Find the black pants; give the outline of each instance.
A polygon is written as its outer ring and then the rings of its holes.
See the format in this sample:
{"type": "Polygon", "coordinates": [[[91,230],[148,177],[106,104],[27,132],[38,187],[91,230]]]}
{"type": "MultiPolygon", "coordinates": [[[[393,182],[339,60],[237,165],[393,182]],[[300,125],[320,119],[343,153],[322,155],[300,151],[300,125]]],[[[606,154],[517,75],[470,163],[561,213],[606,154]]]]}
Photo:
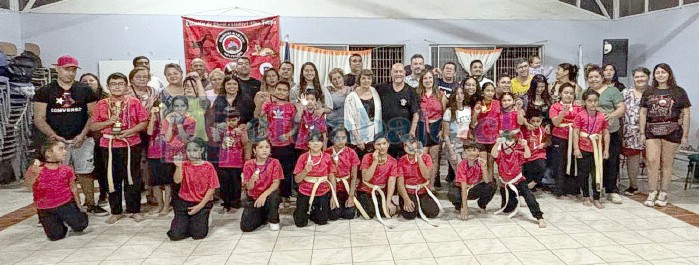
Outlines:
{"type": "Polygon", "coordinates": [[[309,219],[318,225],[326,225],[329,219],[331,210],[330,207],[330,191],[326,194],[321,196],[316,196],[314,199],[313,204],[310,210],[310,217],[309,214],[309,203],[310,197],[303,194],[299,193],[296,203],[296,208],[293,214],[294,221],[297,227],[303,227],[307,225],[309,219]]]}
{"type": "Polygon", "coordinates": [[[619,170],[621,147],[621,139],[619,131],[612,133],[611,132],[610,137],[609,158],[604,160],[603,183],[604,188],[606,193],[618,193],[618,188],[617,183],[619,174],[619,170]]]}
{"type": "Polygon", "coordinates": [[[241,178],[242,168],[219,168],[218,173],[220,184],[220,188],[224,207],[232,207],[239,208],[241,204],[241,178]]]}
{"type": "MultiPolygon", "coordinates": [[[[528,188],[525,182],[522,181],[515,185],[520,196],[524,197],[526,203],[532,215],[537,219],[543,219],[543,213],[540,209],[540,207],[534,195],[528,188]]],[[[506,186],[506,187],[500,189],[500,194],[502,198],[502,204],[506,203],[505,202],[505,191],[509,192],[509,200],[504,211],[506,213],[512,212],[515,208],[519,206],[518,198],[513,190],[506,186]]]]}
{"type": "Polygon", "coordinates": [[[188,215],[188,208],[196,206],[199,202],[190,202],[179,199],[172,202],[175,216],[171,224],[170,230],[167,233],[168,237],[173,241],[181,240],[190,237],[194,239],[203,239],[208,235],[209,225],[209,215],[213,205],[212,201],[208,202],[200,211],[193,215],[188,215]]]}
{"type": "MultiPolygon", "coordinates": [[[[496,192],[496,186],[495,182],[485,183],[486,182],[481,182],[472,187],[469,191],[467,200],[473,200],[477,199],[479,208],[486,209],[487,204],[491,201],[494,196],[496,192]]],[[[462,206],[463,200],[462,196],[461,187],[451,184],[449,191],[447,195],[449,200],[454,205],[455,209],[460,210],[462,206]]]]}
{"type": "MultiPolygon", "coordinates": [[[[419,195],[420,204],[423,212],[427,218],[435,218],[439,213],[439,207],[435,201],[426,193],[424,193],[419,195]]],[[[413,193],[408,194],[410,200],[415,204],[415,208],[412,212],[408,212],[404,210],[404,202],[402,198],[399,199],[400,213],[402,217],[408,220],[414,219],[419,216],[417,198],[413,193]]]]}
{"type": "MultiPolygon", "coordinates": [[[[372,198],[370,193],[368,193],[361,191],[356,191],[356,195],[355,195],[358,201],[369,217],[370,218],[374,218],[376,214],[375,209],[372,198]]],[[[376,191],[376,196],[378,204],[378,208],[382,217],[386,217],[384,213],[382,211],[383,203],[379,194],[376,191]]]]}
{"type": "Polygon", "coordinates": [[[95,166],[94,173],[95,178],[98,181],[100,194],[100,198],[105,198],[108,194],[108,187],[106,175],[107,175],[106,170],[106,162],[107,160],[103,153],[100,150],[99,144],[99,140],[96,140],[94,155],[94,168],[95,166]]]}
{"type": "Polygon", "coordinates": [[[45,233],[50,240],[53,241],[64,239],[68,231],[65,225],[66,223],[74,232],[82,232],[88,225],[88,217],[86,213],[81,212],[74,201],[72,201],[52,209],[37,209],[37,213],[39,218],[39,221],[42,225],[45,233]]]}
{"type": "Polygon", "coordinates": [[[527,180],[527,183],[534,181],[539,185],[541,184],[546,170],[546,161],[547,160],[543,159],[536,160],[524,163],[522,167],[522,172],[524,176],[527,180]]]}
{"type": "Polygon", "coordinates": [[[247,197],[244,203],[244,209],[241,218],[240,229],[244,232],[251,232],[268,222],[271,223],[278,223],[280,222],[278,210],[281,199],[277,190],[270,194],[266,199],[264,206],[259,208],[254,207],[255,199],[247,197]]]}
{"type": "Polygon", "coordinates": [[[296,153],[294,145],[289,145],[282,147],[271,147],[271,156],[274,158],[279,160],[283,170],[284,178],[281,182],[280,189],[280,197],[290,198],[295,185],[293,173],[296,161],[296,153]]]}
{"type": "MultiPolygon", "coordinates": [[[[126,213],[140,213],[141,199],[141,186],[142,182],[140,174],[141,148],[141,144],[131,146],[131,157],[128,157],[127,148],[112,148],[112,159],[113,161],[112,172],[114,187],[114,192],[109,193],[109,202],[112,214],[118,215],[124,212],[122,208],[122,197],[124,197],[126,202],[126,213]],[[127,171],[127,159],[131,159],[131,174],[133,183],[129,185],[127,171]]],[[[101,150],[108,163],[108,148],[102,147],[101,150]]],[[[104,167],[108,168],[107,162],[104,167]]]]}
{"type": "MultiPolygon", "coordinates": [[[[571,172],[573,175],[566,174],[568,145],[568,140],[553,136],[552,139],[552,147],[553,153],[551,159],[551,165],[554,178],[556,182],[556,189],[555,196],[572,195],[576,195],[580,193],[579,188],[578,181],[575,175],[575,165],[571,165],[571,172]]],[[[574,163],[576,161],[570,161],[574,163]]]]}
{"type": "Polygon", "coordinates": [[[447,163],[448,165],[448,173],[446,179],[447,182],[452,183],[454,182],[455,176],[455,171],[451,163],[447,163]]]}
{"type": "Polygon", "coordinates": [[[330,219],[334,221],[340,219],[340,218],[345,219],[354,219],[356,216],[356,211],[357,213],[356,207],[345,207],[346,203],[349,198],[348,192],[342,192],[337,194],[339,204],[336,209],[331,210],[330,219]]]}
{"type": "Polygon", "coordinates": [[[594,171],[595,167],[594,159],[594,155],[593,153],[581,151],[582,153],[582,158],[577,159],[578,171],[577,173],[578,177],[578,186],[582,189],[582,193],[583,197],[590,198],[590,183],[592,183],[592,191],[594,200],[600,200],[600,192],[596,188],[597,185],[594,171]]]}

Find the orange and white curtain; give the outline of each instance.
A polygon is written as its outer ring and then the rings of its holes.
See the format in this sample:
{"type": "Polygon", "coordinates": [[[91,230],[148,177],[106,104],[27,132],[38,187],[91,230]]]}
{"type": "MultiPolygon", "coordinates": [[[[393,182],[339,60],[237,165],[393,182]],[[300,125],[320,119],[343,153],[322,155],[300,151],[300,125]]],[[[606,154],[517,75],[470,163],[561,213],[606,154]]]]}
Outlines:
{"type": "Polygon", "coordinates": [[[470,65],[473,60],[480,60],[483,64],[483,72],[485,73],[491,69],[495,64],[495,63],[500,56],[502,51],[502,49],[485,50],[481,49],[455,48],[455,52],[462,68],[466,70],[470,75],[470,65]]]}
{"type": "MultiPolygon", "coordinates": [[[[297,84],[300,82],[299,78],[301,74],[301,68],[304,63],[311,62],[315,64],[317,69],[321,85],[327,86],[331,84],[327,74],[334,68],[341,68],[346,75],[350,70],[349,59],[351,55],[356,53],[362,56],[363,69],[371,69],[371,50],[357,51],[349,51],[322,49],[298,44],[289,44],[289,59],[294,65],[294,80],[297,84]]],[[[281,58],[285,58],[286,54],[282,54],[281,58]]],[[[286,49],[280,49],[285,52],[286,52],[286,49]]]]}

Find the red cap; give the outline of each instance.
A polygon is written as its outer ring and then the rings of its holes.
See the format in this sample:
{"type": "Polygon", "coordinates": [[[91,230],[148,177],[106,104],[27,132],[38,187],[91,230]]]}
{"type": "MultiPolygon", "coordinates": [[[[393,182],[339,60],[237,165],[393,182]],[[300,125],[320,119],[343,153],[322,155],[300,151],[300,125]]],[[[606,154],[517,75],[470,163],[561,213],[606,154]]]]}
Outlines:
{"type": "Polygon", "coordinates": [[[59,57],[56,64],[53,64],[53,66],[62,67],[75,67],[79,68],[79,64],[77,59],[76,58],[69,55],[64,55],[60,57],[59,57]]]}

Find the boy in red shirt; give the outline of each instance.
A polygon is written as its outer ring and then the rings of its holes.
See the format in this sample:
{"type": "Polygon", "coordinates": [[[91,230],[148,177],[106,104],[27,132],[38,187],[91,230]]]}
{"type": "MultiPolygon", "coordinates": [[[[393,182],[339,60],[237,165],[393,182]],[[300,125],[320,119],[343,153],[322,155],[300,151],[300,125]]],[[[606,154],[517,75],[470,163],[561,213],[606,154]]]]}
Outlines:
{"type": "Polygon", "coordinates": [[[331,138],[334,144],[324,152],[331,155],[335,164],[337,169],[336,177],[336,192],[339,204],[338,207],[331,212],[331,220],[336,220],[340,218],[347,219],[353,219],[356,217],[355,198],[355,193],[357,186],[357,175],[360,162],[357,154],[353,149],[346,146],[349,133],[342,125],[331,131],[331,138]]]}
{"type": "Polygon", "coordinates": [[[374,152],[364,155],[361,162],[361,175],[362,179],[356,193],[357,201],[360,203],[355,205],[363,217],[368,220],[376,216],[379,222],[389,227],[381,217],[389,218],[396,213],[396,208],[391,199],[394,194],[396,184],[397,164],[396,160],[388,154],[389,144],[386,136],[378,135],[374,141],[374,152]]]}
{"type": "Polygon", "coordinates": [[[585,106],[585,110],[578,113],[573,122],[573,140],[574,154],[577,159],[578,176],[582,190],[583,198],[583,205],[588,206],[593,205],[600,209],[604,208],[599,199],[602,182],[602,167],[603,159],[607,159],[609,155],[609,148],[610,134],[608,130],[608,123],[603,114],[596,109],[599,103],[599,93],[589,88],[582,96],[585,106]],[[594,176],[592,180],[593,200],[591,204],[589,191],[590,187],[589,181],[591,172],[594,176]],[[590,169],[594,169],[593,173],[590,169]]]}
{"type": "Polygon", "coordinates": [[[404,148],[407,154],[398,160],[397,167],[398,192],[400,196],[399,201],[402,216],[408,220],[414,219],[419,215],[422,219],[429,223],[428,218],[434,218],[438,216],[441,210],[441,206],[436,198],[429,189],[429,180],[433,166],[431,156],[423,153],[422,147],[416,139],[412,137],[408,137],[404,142],[404,148]]]}
{"type": "Polygon", "coordinates": [[[483,149],[482,145],[475,142],[464,143],[464,158],[457,166],[454,184],[449,190],[448,197],[454,206],[455,210],[459,212],[459,218],[463,220],[468,219],[469,213],[468,214],[467,200],[473,200],[478,199],[478,205],[482,213],[486,213],[486,206],[492,199],[495,194],[496,189],[495,182],[492,181],[487,171],[487,164],[486,160],[480,157],[480,153],[483,149]]]}
{"type": "Polygon", "coordinates": [[[33,192],[34,202],[40,222],[49,240],[54,241],[65,238],[68,230],[65,224],[68,224],[74,232],[82,232],[88,225],[88,218],[85,212],[80,207],[80,197],[75,180],[76,178],[75,174],[70,166],[60,163],[65,160],[67,153],[65,143],[55,139],[50,139],[41,149],[41,155],[44,161],[43,164],[37,160],[29,167],[24,179],[25,185],[33,192]]]}
{"type": "Polygon", "coordinates": [[[293,215],[296,226],[301,227],[306,226],[310,216],[310,220],[319,225],[325,225],[330,218],[330,211],[339,205],[334,189],[336,185],[335,178],[336,167],[331,156],[322,152],[325,144],[320,133],[316,132],[312,132],[307,136],[309,151],[302,154],[299,158],[294,169],[295,181],[299,185],[295,211],[293,215]]]}
{"type": "Polygon", "coordinates": [[[320,116],[314,116],[317,109],[322,108],[321,104],[323,103],[318,100],[320,97],[320,91],[315,89],[308,89],[303,92],[302,98],[297,106],[298,112],[297,110],[296,120],[298,124],[298,137],[295,144],[298,154],[308,150],[308,144],[305,136],[312,130],[321,133],[323,139],[327,144],[327,127],[324,114],[320,116]]]}
{"type": "Polygon", "coordinates": [[[221,213],[231,212],[233,208],[240,208],[241,204],[241,175],[244,161],[250,158],[250,151],[248,141],[247,132],[242,130],[239,126],[240,116],[240,112],[232,106],[227,108],[226,126],[213,131],[212,135],[215,142],[220,144],[218,156],[218,174],[220,178],[221,188],[221,192],[223,203],[223,208],[221,213]]]}
{"type": "Polygon", "coordinates": [[[214,166],[209,162],[203,160],[206,147],[206,142],[200,138],[196,137],[186,145],[186,149],[188,161],[183,161],[177,158],[175,160],[175,165],[174,182],[180,185],[178,198],[174,200],[173,205],[175,215],[170,228],[167,234],[172,241],[176,241],[190,237],[194,239],[203,239],[208,235],[209,227],[209,215],[213,205],[213,196],[216,189],[220,187],[218,177],[214,166]]]}
{"type": "Polygon", "coordinates": [[[527,140],[529,148],[531,152],[531,156],[525,160],[522,170],[524,176],[527,180],[528,184],[528,188],[535,192],[537,186],[541,186],[542,180],[546,170],[546,149],[550,144],[550,139],[546,133],[546,129],[541,125],[544,117],[544,113],[536,109],[530,109],[525,112],[530,126],[522,126],[521,132],[525,140],[527,140]]]}
{"type": "Polygon", "coordinates": [[[240,227],[243,232],[251,232],[261,226],[266,222],[270,222],[270,230],[275,231],[280,230],[280,222],[278,210],[281,199],[278,190],[281,181],[284,177],[280,162],[276,159],[270,157],[271,146],[268,139],[264,139],[252,144],[256,158],[246,161],[243,167],[243,186],[247,191],[247,199],[244,204],[245,207],[241,217],[240,227]]]}

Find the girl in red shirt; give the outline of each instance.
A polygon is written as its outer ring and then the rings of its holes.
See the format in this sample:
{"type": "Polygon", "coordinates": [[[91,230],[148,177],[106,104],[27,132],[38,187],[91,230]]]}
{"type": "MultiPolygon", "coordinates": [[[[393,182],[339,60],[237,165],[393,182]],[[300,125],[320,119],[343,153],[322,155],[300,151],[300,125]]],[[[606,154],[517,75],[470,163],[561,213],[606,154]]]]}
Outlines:
{"type": "Polygon", "coordinates": [[[325,225],[330,218],[331,209],[335,208],[340,204],[337,200],[334,188],[336,185],[335,177],[336,167],[331,156],[323,153],[323,148],[325,144],[320,133],[312,131],[307,137],[308,141],[309,151],[301,155],[298,160],[294,170],[295,180],[298,185],[298,196],[294,213],[294,220],[297,227],[302,227],[307,225],[309,219],[319,225],[325,225]]]}
{"type": "Polygon", "coordinates": [[[454,206],[455,210],[459,212],[459,218],[463,220],[468,219],[469,215],[467,204],[467,200],[471,200],[478,199],[478,203],[481,213],[486,213],[486,206],[492,199],[496,190],[495,184],[485,170],[487,167],[486,160],[480,157],[480,154],[483,149],[482,145],[475,142],[468,142],[464,144],[464,158],[457,166],[454,184],[449,190],[448,197],[454,206]]]}
{"type": "Polygon", "coordinates": [[[244,232],[249,232],[253,231],[268,221],[270,224],[270,230],[275,231],[280,230],[280,222],[278,210],[281,199],[278,190],[280,183],[284,178],[280,162],[276,159],[270,157],[271,147],[269,140],[263,139],[253,144],[253,148],[255,156],[253,159],[246,161],[243,167],[243,186],[247,192],[247,198],[244,204],[244,210],[241,217],[240,229],[244,232]]]}
{"type": "Polygon", "coordinates": [[[353,149],[346,146],[349,132],[341,125],[333,130],[330,136],[334,144],[324,152],[328,155],[331,155],[337,169],[336,178],[336,192],[339,204],[338,207],[331,212],[331,220],[336,220],[340,218],[347,219],[353,219],[356,217],[355,198],[355,193],[357,185],[357,175],[360,162],[357,154],[353,149]]]}
{"type": "Polygon", "coordinates": [[[599,199],[602,182],[602,169],[603,159],[607,159],[609,155],[609,148],[610,134],[608,130],[608,123],[603,114],[597,110],[599,102],[599,93],[589,88],[583,95],[582,98],[585,104],[585,110],[578,113],[573,122],[573,142],[574,154],[577,159],[577,174],[583,197],[583,205],[588,206],[593,205],[600,209],[604,208],[599,199]],[[589,191],[590,187],[590,175],[593,174],[592,182],[593,200],[591,204],[589,191]]]}
{"type": "MultiPolygon", "coordinates": [[[[476,142],[483,145],[484,149],[481,153],[481,157],[487,159],[487,173],[492,179],[494,170],[494,161],[489,152],[493,147],[498,137],[500,125],[500,119],[499,119],[501,111],[500,101],[494,99],[495,93],[494,88],[487,87],[489,88],[482,93],[483,100],[474,104],[471,125],[476,142]]],[[[471,100],[473,100],[477,97],[472,97],[471,100]]],[[[477,84],[477,80],[473,79],[477,84]]]]}
{"type": "Polygon", "coordinates": [[[504,189],[500,189],[503,207],[494,214],[498,214],[502,212],[509,213],[508,218],[512,217],[517,213],[518,207],[518,197],[523,196],[532,215],[538,220],[540,228],[545,228],[546,224],[543,218],[543,213],[540,208],[535,196],[528,188],[524,177],[522,173],[522,167],[526,159],[530,158],[531,154],[528,142],[524,139],[518,139],[509,135],[508,137],[500,137],[491,151],[491,155],[495,158],[498,166],[499,176],[504,189]]]}
{"type": "Polygon", "coordinates": [[[321,91],[314,89],[307,89],[302,94],[299,104],[297,104],[297,114],[295,118],[298,124],[298,137],[295,144],[298,154],[308,150],[308,144],[305,136],[312,130],[321,133],[323,139],[327,144],[327,127],[325,119],[325,114],[318,116],[315,114],[317,109],[322,108],[322,104],[319,100],[321,97],[321,91]]]}
{"type": "Polygon", "coordinates": [[[553,152],[551,164],[554,178],[556,181],[556,191],[555,193],[558,198],[565,196],[572,198],[579,193],[579,189],[576,177],[575,167],[575,161],[573,157],[573,141],[572,137],[573,133],[572,126],[574,119],[578,112],[582,110],[582,107],[574,103],[575,93],[575,86],[570,83],[565,83],[560,85],[558,94],[561,98],[559,102],[554,103],[549,110],[549,116],[554,127],[552,130],[552,138],[553,152]]]}
{"type": "Polygon", "coordinates": [[[524,177],[527,179],[528,187],[532,192],[536,192],[536,187],[541,185],[546,169],[546,149],[551,143],[545,129],[542,124],[545,114],[540,110],[533,108],[529,108],[526,113],[527,118],[530,125],[529,127],[523,126],[521,134],[525,140],[527,140],[531,155],[528,159],[526,159],[522,169],[524,177]]]}
{"type": "Polygon", "coordinates": [[[368,220],[376,216],[381,223],[388,226],[381,217],[385,217],[389,218],[395,214],[397,210],[391,199],[395,191],[397,172],[397,163],[395,159],[388,154],[389,143],[385,136],[379,135],[374,139],[374,152],[366,154],[362,159],[361,166],[361,175],[362,179],[356,193],[357,201],[360,203],[355,205],[363,217],[368,220]]]}
{"type": "Polygon", "coordinates": [[[176,167],[174,175],[174,182],[180,185],[178,198],[174,200],[173,205],[175,215],[170,228],[167,234],[172,241],[176,241],[190,237],[194,239],[202,239],[207,236],[209,229],[209,215],[213,205],[213,196],[216,189],[220,187],[217,174],[213,165],[209,162],[203,160],[206,148],[206,142],[200,138],[196,137],[186,145],[186,151],[188,160],[183,162],[178,155],[174,163],[176,167]]]}
{"type": "Polygon", "coordinates": [[[218,156],[218,174],[220,179],[221,189],[221,196],[223,201],[221,213],[231,212],[233,208],[241,208],[241,175],[244,161],[250,158],[250,147],[247,132],[240,128],[239,123],[241,115],[239,111],[233,107],[226,107],[226,126],[222,128],[217,128],[212,134],[214,141],[220,145],[218,156]]]}
{"type": "Polygon", "coordinates": [[[404,148],[407,154],[398,160],[397,178],[399,198],[399,203],[401,210],[401,216],[408,220],[415,219],[418,215],[424,220],[428,222],[427,218],[435,218],[441,212],[441,206],[436,198],[429,189],[429,177],[433,168],[432,157],[428,154],[424,154],[422,148],[416,139],[409,137],[404,142],[404,148]]]}
{"type": "Polygon", "coordinates": [[[60,163],[65,160],[67,153],[65,143],[55,139],[51,139],[41,147],[41,154],[43,163],[36,160],[29,168],[25,175],[24,181],[26,186],[33,192],[34,202],[40,222],[49,240],[54,241],[65,238],[68,230],[65,224],[68,224],[74,232],[82,232],[88,225],[88,218],[85,212],[80,206],[80,197],[75,180],[76,178],[75,174],[71,167],[60,163]]]}
{"type": "Polygon", "coordinates": [[[172,194],[171,184],[173,183],[172,175],[174,174],[174,165],[170,163],[164,163],[164,150],[166,145],[164,137],[161,131],[162,124],[161,123],[164,110],[160,102],[156,100],[150,110],[150,119],[146,131],[149,137],[147,154],[148,162],[148,167],[150,175],[150,184],[158,206],[151,211],[151,214],[159,214],[159,216],[164,216],[168,215],[172,194]]]}
{"type": "MultiPolygon", "coordinates": [[[[430,155],[432,164],[438,164],[439,155],[441,150],[441,131],[442,119],[447,101],[447,97],[443,93],[435,84],[434,75],[431,71],[426,71],[420,78],[419,86],[416,89],[416,93],[421,100],[420,107],[420,118],[417,129],[417,137],[426,149],[426,153],[430,155]]],[[[430,170],[430,175],[426,176],[429,180],[429,188],[433,190],[433,185],[442,186],[438,178],[440,176],[438,167],[430,170]]]]}

